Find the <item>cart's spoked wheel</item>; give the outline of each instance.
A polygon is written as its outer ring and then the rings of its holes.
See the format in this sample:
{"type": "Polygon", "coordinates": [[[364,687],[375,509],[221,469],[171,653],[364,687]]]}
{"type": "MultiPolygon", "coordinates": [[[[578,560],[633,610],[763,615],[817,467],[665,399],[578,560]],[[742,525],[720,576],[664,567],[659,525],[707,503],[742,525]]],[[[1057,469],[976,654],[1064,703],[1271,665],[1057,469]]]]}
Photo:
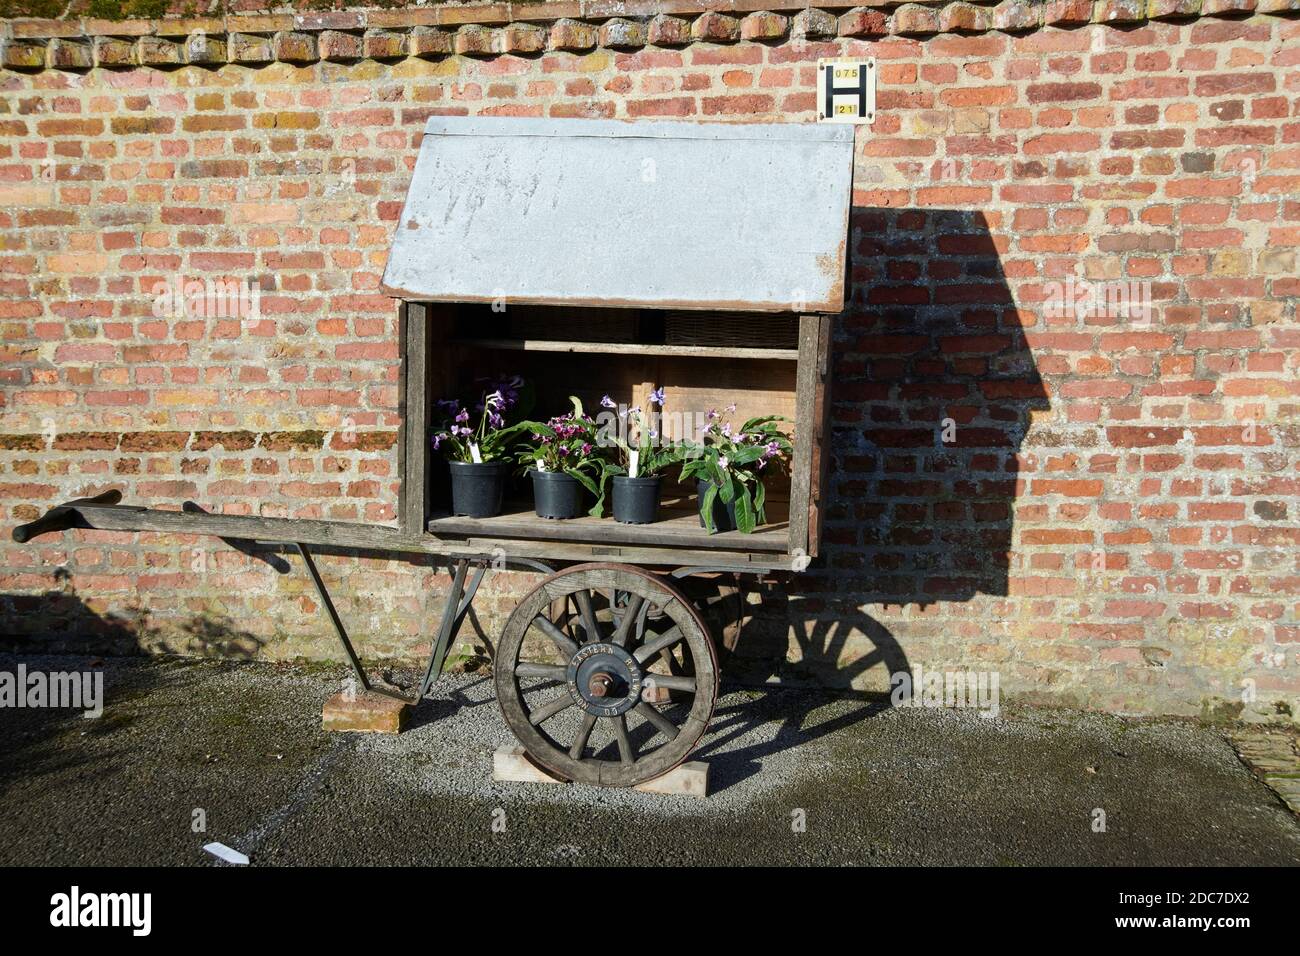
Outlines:
{"type": "Polygon", "coordinates": [[[687,598],[663,577],[627,565],[585,564],[552,575],[521,601],[507,622],[498,647],[494,670],[497,697],[508,725],[533,759],[563,778],[594,784],[629,787],[661,775],[685,760],[706,729],[717,699],[718,673],[713,645],[705,624],[687,598]],[[557,627],[548,612],[572,597],[568,628],[557,627]]]}

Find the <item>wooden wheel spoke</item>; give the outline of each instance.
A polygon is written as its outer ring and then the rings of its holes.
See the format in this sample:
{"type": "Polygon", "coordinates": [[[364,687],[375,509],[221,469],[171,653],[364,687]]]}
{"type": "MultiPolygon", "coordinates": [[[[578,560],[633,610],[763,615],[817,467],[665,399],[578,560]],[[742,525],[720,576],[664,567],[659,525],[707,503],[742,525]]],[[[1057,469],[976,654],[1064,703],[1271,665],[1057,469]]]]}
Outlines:
{"type": "Polygon", "coordinates": [[[669,690],[683,691],[692,693],[696,692],[696,682],[694,677],[671,675],[664,675],[652,673],[645,677],[645,682],[653,682],[654,686],[665,688],[669,690]]]}
{"type": "Polygon", "coordinates": [[[627,724],[626,715],[620,713],[615,721],[615,731],[621,763],[626,765],[635,762],[635,752],[629,736],[627,724]]]}
{"type": "Polygon", "coordinates": [[[639,595],[632,595],[631,599],[625,606],[624,613],[617,629],[609,641],[614,644],[625,647],[630,633],[641,612],[645,599],[639,595]]]}
{"type": "Polygon", "coordinates": [[[676,738],[679,729],[659,712],[656,708],[649,704],[642,702],[632,709],[652,724],[657,730],[665,735],[670,741],[676,738]]]}
{"type": "Polygon", "coordinates": [[[633,786],[664,774],[683,761],[702,736],[717,698],[717,662],[708,628],[688,596],[668,577],[625,565],[594,563],[571,567],[550,576],[520,601],[503,628],[493,669],[497,699],[511,731],[537,763],[557,775],[578,782],[608,786],[633,786]],[[593,654],[595,643],[614,645],[596,654],[575,687],[568,686],[570,663],[578,654],[593,654]],[[626,699],[636,684],[656,689],[640,698],[626,699]],[[671,698],[675,707],[652,702],[671,698]],[[613,741],[601,736],[602,721],[613,741]]]}
{"type": "Polygon", "coordinates": [[[594,613],[590,591],[583,589],[574,593],[575,600],[578,605],[584,629],[586,633],[584,643],[600,642],[601,637],[594,613]]]}
{"type": "Polygon", "coordinates": [[[532,711],[528,716],[528,720],[533,726],[537,726],[553,716],[574,705],[573,699],[567,692],[532,711]]]}
{"type": "Polygon", "coordinates": [[[667,631],[644,644],[633,653],[634,657],[641,666],[648,663],[659,653],[681,641],[684,637],[680,627],[675,625],[667,631]]]}
{"type": "Polygon", "coordinates": [[[567,680],[567,670],[565,666],[561,665],[521,662],[515,666],[514,672],[516,677],[527,678],[545,678],[557,680],[563,682],[567,680]]]}
{"type": "Polygon", "coordinates": [[[570,759],[580,760],[588,741],[597,719],[595,715],[588,713],[584,717],[578,734],[568,752],[570,759]]]}
{"type": "Polygon", "coordinates": [[[543,614],[537,614],[532,621],[533,625],[546,634],[562,653],[567,657],[571,657],[578,652],[578,644],[566,635],[543,614]]]}
{"type": "Polygon", "coordinates": [[[549,620],[551,620],[561,632],[576,643],[577,641],[574,631],[573,625],[574,615],[570,610],[566,599],[563,612],[558,616],[553,614],[547,615],[549,620]]]}

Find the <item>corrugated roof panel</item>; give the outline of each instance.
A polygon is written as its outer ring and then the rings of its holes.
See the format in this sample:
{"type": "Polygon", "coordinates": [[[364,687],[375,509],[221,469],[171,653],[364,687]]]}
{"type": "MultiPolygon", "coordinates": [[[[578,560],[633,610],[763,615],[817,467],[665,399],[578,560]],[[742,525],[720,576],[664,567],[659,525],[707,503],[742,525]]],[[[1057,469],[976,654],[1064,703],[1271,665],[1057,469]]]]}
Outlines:
{"type": "Polygon", "coordinates": [[[721,124],[437,117],[429,120],[384,274],[385,292],[407,300],[618,306],[735,310],[834,312],[842,309],[852,172],[853,127],[809,124],[721,124]]]}

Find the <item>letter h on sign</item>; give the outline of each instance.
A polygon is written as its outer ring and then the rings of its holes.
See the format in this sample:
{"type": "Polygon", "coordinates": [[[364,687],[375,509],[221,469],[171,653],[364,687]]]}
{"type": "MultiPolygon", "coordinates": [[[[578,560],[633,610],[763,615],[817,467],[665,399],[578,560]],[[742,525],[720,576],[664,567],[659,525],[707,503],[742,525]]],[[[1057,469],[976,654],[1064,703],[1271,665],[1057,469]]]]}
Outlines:
{"type": "Polygon", "coordinates": [[[874,122],[876,77],[875,60],[871,58],[858,60],[822,59],[818,60],[817,85],[818,120],[824,122],[867,124],[874,122]]]}

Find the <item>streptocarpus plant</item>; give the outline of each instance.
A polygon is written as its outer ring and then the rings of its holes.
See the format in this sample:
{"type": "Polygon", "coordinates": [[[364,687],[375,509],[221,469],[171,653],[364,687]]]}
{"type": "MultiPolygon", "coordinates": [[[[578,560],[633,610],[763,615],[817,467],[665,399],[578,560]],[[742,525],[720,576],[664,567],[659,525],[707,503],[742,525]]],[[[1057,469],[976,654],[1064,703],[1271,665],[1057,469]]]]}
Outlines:
{"type": "Polygon", "coordinates": [[[610,467],[611,475],[625,475],[632,478],[647,478],[659,475],[670,466],[683,460],[680,444],[664,442],[660,429],[660,417],[665,399],[665,391],[661,386],[652,390],[646,401],[648,412],[644,412],[640,406],[620,411],[618,405],[607,395],[602,398],[601,405],[607,412],[601,414],[600,419],[606,423],[599,432],[602,444],[611,449],[614,460],[610,467]]]}
{"type": "Polygon", "coordinates": [[[579,398],[569,396],[574,409],[568,414],[554,417],[545,422],[529,421],[520,424],[529,435],[517,457],[520,464],[544,472],[561,472],[575,479],[595,497],[595,503],[588,513],[597,518],[603,515],[606,482],[610,474],[610,466],[598,444],[596,422],[585,413],[579,398]]]}
{"type": "Polygon", "coordinates": [[[483,392],[472,410],[457,399],[443,399],[435,403],[435,415],[441,420],[431,433],[432,446],[453,461],[483,463],[508,458],[511,443],[517,435],[525,430],[526,422],[506,425],[508,412],[519,407],[528,387],[518,375],[481,383],[483,392]]]}
{"type": "MultiPolygon", "coordinates": [[[[736,429],[715,410],[708,413],[708,421],[702,429],[701,441],[688,447],[679,480],[702,480],[707,483],[700,501],[700,511],[709,534],[717,531],[713,516],[714,501],[719,499],[726,504],[735,504],[736,526],[742,533],[752,533],[757,526],[766,523],[764,475],[786,466],[793,451],[792,439],[781,427],[790,420],[777,415],[752,418],[736,429]]],[[[726,409],[728,413],[736,411],[733,404],[726,409]]]]}

